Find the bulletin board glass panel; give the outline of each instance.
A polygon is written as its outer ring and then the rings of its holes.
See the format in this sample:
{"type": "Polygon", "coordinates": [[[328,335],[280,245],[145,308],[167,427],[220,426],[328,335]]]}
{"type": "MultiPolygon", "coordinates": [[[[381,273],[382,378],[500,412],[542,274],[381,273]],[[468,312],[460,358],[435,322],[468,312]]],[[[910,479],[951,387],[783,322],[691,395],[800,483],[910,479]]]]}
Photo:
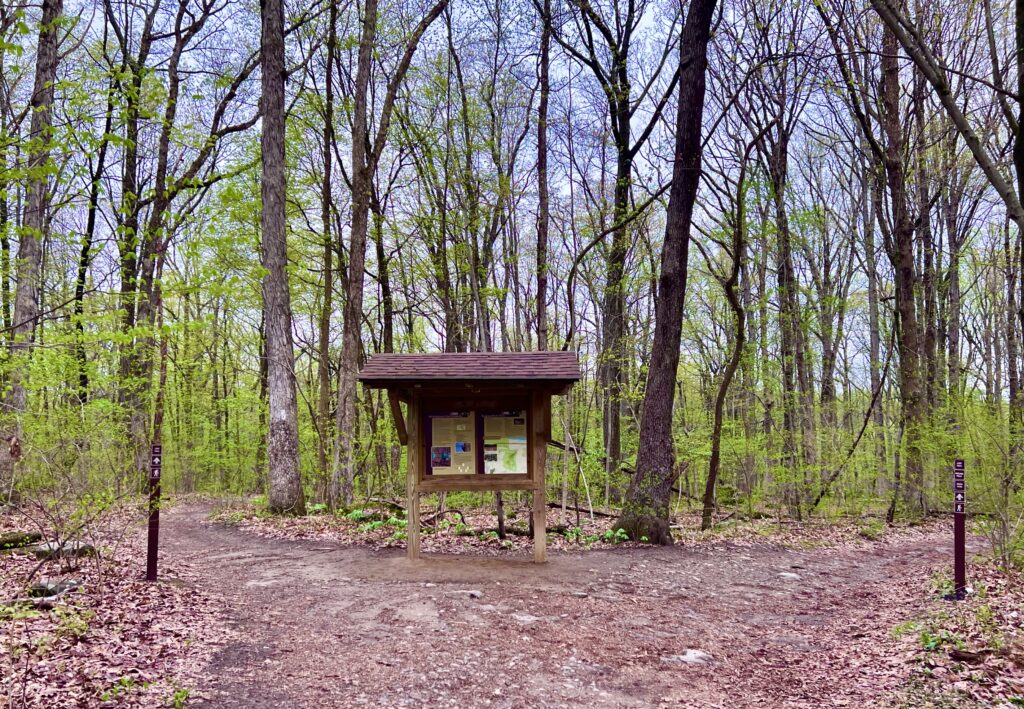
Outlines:
{"type": "Polygon", "coordinates": [[[483,469],[485,474],[494,475],[528,475],[529,465],[526,413],[523,409],[482,414],[483,469]]]}
{"type": "Polygon", "coordinates": [[[478,473],[477,441],[475,416],[473,412],[454,412],[443,414],[429,414],[430,434],[430,442],[428,463],[430,475],[470,475],[478,473]]]}

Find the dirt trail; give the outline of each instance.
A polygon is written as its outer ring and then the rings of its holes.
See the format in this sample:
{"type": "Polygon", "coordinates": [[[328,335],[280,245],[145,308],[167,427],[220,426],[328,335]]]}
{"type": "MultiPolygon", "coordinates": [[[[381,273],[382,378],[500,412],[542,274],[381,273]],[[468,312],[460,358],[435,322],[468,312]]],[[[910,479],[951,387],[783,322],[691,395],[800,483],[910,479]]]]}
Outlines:
{"type": "Polygon", "coordinates": [[[162,553],[185,561],[202,574],[205,588],[221,599],[225,616],[239,635],[217,654],[199,706],[221,709],[285,707],[639,707],[876,706],[888,704],[904,673],[890,628],[915,614],[921,579],[948,557],[948,539],[937,535],[848,548],[795,551],[768,545],[623,549],[551,555],[550,563],[538,567],[524,560],[429,558],[409,563],[399,549],[380,552],[319,542],[271,540],[207,521],[208,507],[187,506],[168,509],[162,525],[162,553]],[[703,650],[714,658],[709,664],[690,664],[679,659],[689,649],[703,650]]]}

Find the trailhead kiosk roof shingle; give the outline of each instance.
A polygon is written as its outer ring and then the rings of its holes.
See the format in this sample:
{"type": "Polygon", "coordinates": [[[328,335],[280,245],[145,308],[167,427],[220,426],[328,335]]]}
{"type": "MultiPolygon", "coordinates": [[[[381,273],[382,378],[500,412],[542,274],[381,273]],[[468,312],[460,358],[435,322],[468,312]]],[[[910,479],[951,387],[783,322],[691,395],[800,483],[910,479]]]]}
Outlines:
{"type": "Polygon", "coordinates": [[[427,383],[448,383],[480,381],[509,382],[522,381],[535,382],[568,383],[580,380],[579,360],[575,352],[557,351],[537,352],[480,352],[466,353],[374,354],[357,377],[366,385],[372,387],[386,387],[390,384],[422,382],[427,383]]]}

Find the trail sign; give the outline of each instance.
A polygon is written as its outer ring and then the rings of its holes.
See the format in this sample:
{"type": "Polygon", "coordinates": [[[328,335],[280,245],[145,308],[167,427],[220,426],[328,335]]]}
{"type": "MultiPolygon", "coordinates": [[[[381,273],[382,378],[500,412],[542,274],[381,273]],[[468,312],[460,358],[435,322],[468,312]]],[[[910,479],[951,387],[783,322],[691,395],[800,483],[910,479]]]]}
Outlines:
{"type": "Polygon", "coordinates": [[[953,484],[954,550],[954,594],[956,599],[964,599],[966,592],[966,562],[965,539],[966,496],[965,463],[961,458],[954,461],[953,484]]]}
{"type": "Polygon", "coordinates": [[[159,528],[160,484],[162,461],[162,446],[154,443],[151,447],[151,468],[148,482],[149,492],[149,510],[147,556],[147,581],[157,581],[157,563],[159,528]]]}

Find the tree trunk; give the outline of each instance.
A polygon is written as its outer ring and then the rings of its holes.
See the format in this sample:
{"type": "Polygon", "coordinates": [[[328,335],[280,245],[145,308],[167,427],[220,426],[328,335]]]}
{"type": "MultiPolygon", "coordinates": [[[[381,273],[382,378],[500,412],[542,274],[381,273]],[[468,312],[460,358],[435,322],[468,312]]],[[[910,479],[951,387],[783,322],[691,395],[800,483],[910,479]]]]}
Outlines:
{"type": "Polygon", "coordinates": [[[676,476],[672,435],[672,418],[686,288],[690,229],[701,169],[701,130],[706,86],[707,48],[716,0],[694,0],[689,7],[680,42],[680,71],[673,178],[669,201],[656,307],[654,339],[648,373],[646,400],[642,415],[636,473],[632,476],[618,523],[633,539],[647,538],[652,543],[672,545],[669,518],[672,486],[676,476]]]}
{"type": "Polygon", "coordinates": [[[21,431],[20,417],[27,411],[27,394],[24,383],[40,314],[40,286],[42,259],[42,246],[50,203],[46,166],[49,161],[52,135],[52,108],[54,101],[54,86],[59,56],[60,20],[63,13],[63,0],[43,0],[33,91],[31,99],[30,152],[28,159],[29,175],[26,188],[26,200],[17,256],[17,280],[10,350],[13,365],[7,391],[2,400],[2,410],[8,420],[3,422],[3,434],[0,443],[0,501],[13,496],[14,466],[17,461],[21,431]]]}
{"type": "Polygon", "coordinates": [[[740,365],[746,341],[746,314],[737,291],[737,287],[745,255],[746,232],[745,213],[746,187],[745,183],[747,161],[755,144],[751,144],[747,149],[740,167],[734,212],[733,236],[730,271],[722,286],[734,318],[734,333],[733,350],[722,376],[714,402],[713,425],[708,473],[703,498],[701,529],[706,531],[712,527],[715,504],[715,489],[719,472],[721,455],[721,436],[723,423],[725,399],[734,376],[740,365]]]}
{"type": "Polygon", "coordinates": [[[441,0],[432,7],[416,27],[407,42],[401,60],[389,79],[375,136],[371,142],[369,130],[369,88],[377,24],[378,0],[366,0],[362,16],[353,102],[350,248],[347,270],[342,349],[339,377],[333,469],[328,502],[335,507],[340,501],[347,506],[352,503],[355,471],[354,448],[357,433],[356,382],[362,351],[362,315],[365,260],[372,182],[387,138],[394,102],[422,35],[447,6],[448,0],[441,0]]]}
{"type": "Polygon", "coordinates": [[[550,89],[549,71],[551,31],[550,0],[544,0],[542,16],[542,26],[540,57],[540,95],[538,111],[537,138],[538,159],[537,166],[538,188],[538,212],[536,257],[537,279],[537,349],[543,351],[548,349],[547,318],[546,310],[548,274],[547,254],[548,242],[549,213],[548,174],[547,163],[548,105],[550,89]]]}
{"type": "Polygon", "coordinates": [[[321,218],[323,233],[323,298],[319,321],[318,364],[318,462],[321,479],[326,486],[329,477],[328,454],[328,443],[331,439],[330,397],[331,393],[329,350],[330,346],[330,327],[333,304],[333,253],[334,247],[331,228],[332,172],[334,137],[334,97],[333,72],[337,39],[337,4],[332,2],[330,6],[325,75],[323,142],[323,179],[321,189],[321,218]]]}
{"type": "Polygon", "coordinates": [[[261,0],[262,28],[262,128],[261,145],[262,179],[261,185],[262,207],[261,219],[264,277],[262,287],[265,323],[269,418],[267,453],[269,468],[268,502],[271,510],[281,513],[305,514],[305,502],[299,465],[297,411],[290,297],[287,272],[286,217],[285,188],[285,96],[284,9],[282,0],[261,0]]]}
{"type": "Polygon", "coordinates": [[[904,422],[905,470],[903,481],[905,500],[911,512],[918,515],[926,513],[922,455],[920,439],[924,420],[924,402],[922,396],[920,358],[922,339],[915,298],[916,275],[914,256],[914,225],[908,210],[906,169],[903,163],[904,148],[903,127],[901,123],[898,45],[895,35],[886,27],[883,31],[881,66],[882,77],[881,120],[885,138],[884,168],[891,200],[892,228],[892,243],[888,245],[889,258],[895,273],[895,299],[899,323],[900,389],[902,414],[904,422]]]}

